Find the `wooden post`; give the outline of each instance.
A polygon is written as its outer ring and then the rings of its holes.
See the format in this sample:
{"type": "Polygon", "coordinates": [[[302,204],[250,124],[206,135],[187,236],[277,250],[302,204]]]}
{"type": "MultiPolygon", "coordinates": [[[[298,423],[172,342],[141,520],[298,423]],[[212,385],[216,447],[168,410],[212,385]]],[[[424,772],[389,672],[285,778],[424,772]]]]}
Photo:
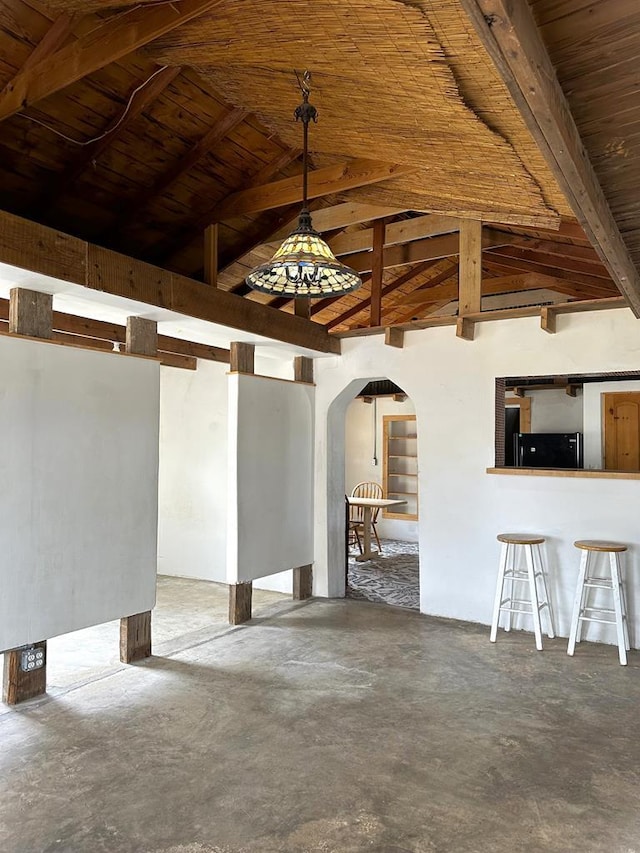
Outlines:
{"type": "Polygon", "coordinates": [[[373,241],[371,283],[371,300],[370,323],[370,327],[378,327],[381,323],[381,308],[384,262],[385,223],[384,219],[379,219],[374,221],[373,230],[373,241]]]}
{"type": "Polygon", "coordinates": [[[311,301],[310,297],[303,298],[302,296],[294,300],[294,311],[295,315],[307,319],[311,319],[311,301]]]}
{"type": "Polygon", "coordinates": [[[478,220],[461,220],[459,237],[460,243],[459,270],[459,299],[458,316],[462,317],[471,313],[477,313],[481,312],[482,242],[482,223],[478,220]]]}
{"type": "Polygon", "coordinates": [[[252,611],[252,581],[233,584],[229,584],[229,620],[230,624],[235,625],[243,623],[251,619],[252,611]]]}
{"type": "Polygon", "coordinates": [[[206,283],[213,287],[217,287],[218,257],[218,224],[211,224],[205,229],[204,236],[204,279],[206,283]]]}
{"type": "MultiPolygon", "coordinates": [[[[10,292],[9,315],[9,331],[14,334],[45,339],[51,339],[53,321],[52,298],[50,294],[37,292],[20,288],[12,288],[10,292]]],[[[44,649],[45,665],[37,670],[23,671],[21,667],[22,648],[10,650],[4,653],[3,701],[11,706],[46,693],[46,639],[33,644],[37,648],[44,649]]]]}
{"type": "MultiPolygon", "coordinates": [[[[151,610],[121,618],[120,625],[120,660],[124,663],[132,663],[150,657],[152,652],[151,625],[151,610]]],[[[156,356],[158,343],[157,328],[157,322],[146,319],[132,316],[127,318],[126,329],[126,351],[129,353],[148,356],[156,356]]]]}
{"type": "Polygon", "coordinates": [[[9,318],[9,332],[14,334],[47,339],[51,339],[52,335],[53,312],[52,307],[52,295],[20,288],[11,288],[10,293],[9,318]]]}
{"type": "Polygon", "coordinates": [[[120,660],[125,663],[132,663],[150,657],[152,652],[151,643],[151,610],[130,616],[122,618],[120,622],[120,660]]]}
{"type": "Polygon", "coordinates": [[[126,351],[129,353],[148,356],[157,356],[157,349],[158,345],[157,336],[157,322],[146,319],[132,316],[127,318],[126,329],[126,351]]]}
{"type": "Polygon", "coordinates": [[[305,600],[312,597],[312,565],[307,565],[293,569],[293,600],[305,600]]]}
{"type": "Polygon", "coordinates": [[[45,656],[45,663],[43,667],[30,671],[22,671],[21,666],[22,649],[17,649],[6,652],[4,658],[3,691],[2,697],[4,702],[9,705],[14,705],[43,694],[46,692],[46,640],[33,644],[35,648],[44,650],[45,656]]]}
{"type": "Polygon", "coordinates": [[[403,348],[404,342],[404,331],[400,328],[391,326],[385,329],[385,344],[392,347],[403,348]]]}
{"type": "Polygon", "coordinates": [[[313,384],[314,380],[314,374],[313,359],[302,356],[296,356],[294,359],[294,380],[297,382],[301,382],[313,384]]]}
{"type": "Polygon", "coordinates": [[[239,342],[231,342],[230,347],[230,368],[231,372],[245,373],[250,374],[254,374],[255,348],[254,344],[239,342]]]}

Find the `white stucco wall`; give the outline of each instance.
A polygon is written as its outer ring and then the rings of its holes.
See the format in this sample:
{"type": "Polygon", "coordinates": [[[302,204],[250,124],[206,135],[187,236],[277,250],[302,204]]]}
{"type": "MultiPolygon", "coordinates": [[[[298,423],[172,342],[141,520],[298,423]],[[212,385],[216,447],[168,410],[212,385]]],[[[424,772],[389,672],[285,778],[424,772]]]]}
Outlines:
{"type": "MultiPolygon", "coordinates": [[[[419,438],[421,610],[425,613],[490,623],[498,557],[496,534],[510,530],[538,532],[546,535],[560,635],[567,635],[579,556],[572,543],[577,538],[609,538],[629,543],[627,575],[633,646],[639,641],[640,585],[634,582],[638,575],[640,481],[486,474],[486,468],[494,465],[494,383],[495,377],[640,369],[640,326],[628,309],[560,316],[557,335],[543,333],[535,317],[477,325],[474,343],[457,339],[452,329],[442,328],[406,333],[403,349],[386,347],[381,336],[344,340],[342,357],[316,360],[316,520],[314,580],[316,594],[334,596],[344,594],[342,530],[345,458],[345,415],[348,404],[366,381],[387,377],[408,392],[416,408],[419,438]]],[[[613,639],[609,628],[590,627],[588,636],[613,639]]]]}
{"type": "Polygon", "coordinates": [[[197,371],[190,371],[161,368],[158,569],[163,574],[226,582],[226,570],[228,383],[228,365],[199,359],[197,371]]]}
{"type": "Polygon", "coordinates": [[[531,431],[535,433],[560,433],[583,432],[583,394],[581,389],[577,389],[575,397],[568,396],[563,388],[561,389],[529,391],[526,396],[531,398],[531,431]]]}
{"type": "MultiPolygon", "coordinates": [[[[346,461],[345,477],[346,493],[350,494],[356,484],[367,481],[377,482],[382,485],[383,473],[383,416],[388,415],[407,415],[416,413],[412,401],[408,398],[402,402],[396,402],[391,398],[377,398],[375,409],[375,442],[377,465],[373,463],[374,447],[374,405],[365,403],[361,399],[353,400],[347,409],[346,424],[346,461]]],[[[387,519],[380,512],[377,527],[380,537],[415,542],[418,538],[418,524],[414,521],[387,519]]]]}

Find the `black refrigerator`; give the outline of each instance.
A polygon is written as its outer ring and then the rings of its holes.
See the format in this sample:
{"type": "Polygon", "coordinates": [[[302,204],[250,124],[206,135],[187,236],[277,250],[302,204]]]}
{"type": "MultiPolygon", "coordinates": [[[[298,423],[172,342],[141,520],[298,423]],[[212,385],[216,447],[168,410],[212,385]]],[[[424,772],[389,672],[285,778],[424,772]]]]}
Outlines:
{"type": "Polygon", "coordinates": [[[578,469],[583,467],[583,442],[581,433],[516,433],[514,437],[514,449],[515,465],[519,467],[536,468],[551,468],[578,469]]]}

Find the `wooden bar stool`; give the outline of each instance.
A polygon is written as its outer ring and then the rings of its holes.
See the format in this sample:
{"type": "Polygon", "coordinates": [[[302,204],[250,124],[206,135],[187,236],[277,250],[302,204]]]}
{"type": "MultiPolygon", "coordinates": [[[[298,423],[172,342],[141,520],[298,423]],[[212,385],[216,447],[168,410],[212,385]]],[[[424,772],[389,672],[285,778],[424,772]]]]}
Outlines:
{"type": "Polygon", "coordinates": [[[546,607],[548,622],[548,638],[555,638],[553,615],[540,547],[545,541],[544,537],[521,534],[501,534],[496,537],[502,543],[500,564],[497,583],[490,640],[495,643],[501,613],[507,613],[505,630],[510,632],[512,625],[512,613],[532,615],[536,646],[539,651],[543,649],[540,611],[546,607]],[[528,584],[529,598],[515,598],[516,584],[528,584]],[[518,567],[518,553],[524,554],[526,568],[518,567]],[[538,582],[540,582],[543,597],[541,601],[538,590],[538,582]],[[508,594],[505,598],[505,585],[508,581],[508,594]]]}
{"type": "Polygon", "coordinates": [[[627,665],[627,652],[630,648],[627,619],[626,599],[619,555],[627,550],[627,545],[605,541],[581,540],[573,544],[582,551],[571,625],[567,653],[573,656],[575,649],[575,644],[581,640],[582,625],[586,622],[595,622],[605,624],[612,624],[616,626],[620,665],[627,665]],[[588,605],[589,593],[591,589],[603,589],[612,591],[613,608],[588,605]],[[610,579],[592,574],[599,553],[608,554],[610,579]],[[602,618],[603,613],[614,618],[602,618]]]}

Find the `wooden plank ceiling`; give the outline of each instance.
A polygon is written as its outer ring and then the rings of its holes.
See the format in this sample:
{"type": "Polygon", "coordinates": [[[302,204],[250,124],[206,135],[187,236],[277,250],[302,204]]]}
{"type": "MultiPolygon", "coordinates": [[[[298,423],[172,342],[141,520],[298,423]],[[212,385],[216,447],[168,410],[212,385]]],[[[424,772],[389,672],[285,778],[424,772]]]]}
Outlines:
{"type": "MultiPolygon", "coordinates": [[[[262,2],[255,0],[176,0],[172,3],[138,0],[0,0],[0,187],[0,208],[195,279],[203,277],[203,230],[218,221],[219,288],[291,313],[292,302],[249,292],[242,280],[249,268],[268,259],[296,216],[300,193],[300,128],[291,117],[299,98],[292,69],[313,66],[312,101],[319,110],[319,123],[311,128],[312,161],[322,192],[314,202],[315,220],[340,258],[363,273],[364,285],[356,294],[312,304],[311,318],[337,332],[370,324],[373,221],[385,219],[381,320],[386,326],[456,311],[458,291],[458,232],[460,218],[483,219],[482,290],[487,306],[497,308],[605,298],[619,294],[610,274],[591,245],[459,0],[334,0],[262,2]]],[[[608,201],[636,264],[640,266],[640,216],[634,196],[640,153],[640,97],[633,72],[640,38],[640,14],[636,0],[533,0],[533,8],[608,201]]]]}

